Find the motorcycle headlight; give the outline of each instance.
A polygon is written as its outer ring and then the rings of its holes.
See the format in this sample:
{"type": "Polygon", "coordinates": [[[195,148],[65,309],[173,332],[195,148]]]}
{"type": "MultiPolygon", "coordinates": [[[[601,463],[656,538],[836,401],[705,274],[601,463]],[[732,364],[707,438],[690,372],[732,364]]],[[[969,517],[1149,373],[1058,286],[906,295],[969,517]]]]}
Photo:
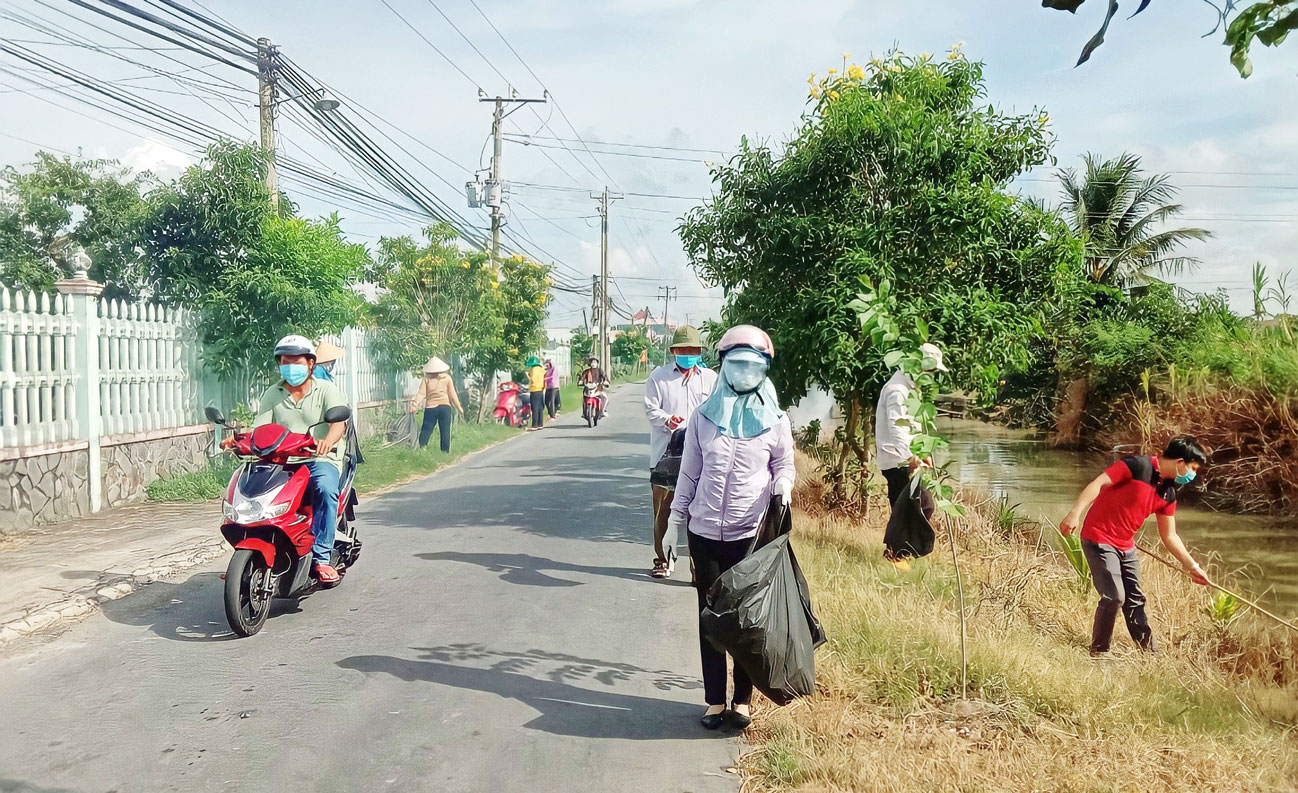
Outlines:
{"type": "Polygon", "coordinates": [[[237,519],[234,507],[229,501],[223,501],[222,508],[223,506],[223,515],[225,519],[233,521],[237,519]]]}
{"type": "Polygon", "coordinates": [[[258,521],[262,519],[263,508],[259,501],[251,499],[240,501],[234,507],[234,520],[240,523],[250,523],[258,521]]]}

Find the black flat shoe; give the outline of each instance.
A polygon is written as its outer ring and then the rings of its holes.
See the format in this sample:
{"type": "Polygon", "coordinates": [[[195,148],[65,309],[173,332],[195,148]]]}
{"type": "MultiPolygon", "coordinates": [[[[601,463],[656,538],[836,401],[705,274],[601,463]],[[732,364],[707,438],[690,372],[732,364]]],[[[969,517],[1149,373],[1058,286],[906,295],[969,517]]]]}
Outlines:
{"type": "Polygon", "coordinates": [[[700,722],[706,729],[711,730],[719,729],[726,721],[726,711],[718,713],[705,715],[701,717],[700,722]]]}
{"type": "Polygon", "coordinates": [[[751,716],[740,713],[732,709],[725,712],[727,718],[730,725],[735,728],[741,730],[745,730],[751,725],[752,721],[751,716]]]}

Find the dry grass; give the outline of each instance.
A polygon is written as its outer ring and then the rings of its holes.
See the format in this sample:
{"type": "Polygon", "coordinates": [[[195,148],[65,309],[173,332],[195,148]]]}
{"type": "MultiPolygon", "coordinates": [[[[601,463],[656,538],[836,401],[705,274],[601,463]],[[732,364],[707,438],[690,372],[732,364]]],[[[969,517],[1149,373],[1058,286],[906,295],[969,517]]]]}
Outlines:
{"type": "MultiPolygon", "coordinates": [[[[1222,630],[1203,611],[1207,595],[1155,564],[1144,566],[1151,614],[1165,651],[1153,657],[1135,653],[1120,626],[1114,659],[1094,660],[1086,653],[1094,595],[1048,548],[1029,525],[1002,534],[989,505],[959,522],[957,543],[965,580],[969,626],[969,700],[960,700],[960,652],[954,575],[947,543],[905,572],[882,560],[879,520],[860,522],[825,513],[819,506],[823,487],[814,475],[800,475],[795,545],[831,641],[818,652],[818,695],[779,710],[766,703],[753,731],[755,748],[744,760],[747,790],[938,791],[1291,791],[1298,787],[1298,643],[1249,616],[1222,630]]],[[[799,469],[809,473],[815,466],[804,457],[799,469]]],[[[882,501],[870,514],[882,515],[882,501]]]]}
{"type": "Polygon", "coordinates": [[[1159,453],[1173,436],[1192,435],[1211,451],[1212,458],[1196,494],[1217,507],[1281,514],[1298,514],[1298,417],[1293,400],[1258,391],[1203,389],[1155,404],[1134,399],[1122,413],[1127,419],[1099,438],[1103,446],[1123,446],[1125,451],[1138,447],[1145,453],[1159,453]]]}

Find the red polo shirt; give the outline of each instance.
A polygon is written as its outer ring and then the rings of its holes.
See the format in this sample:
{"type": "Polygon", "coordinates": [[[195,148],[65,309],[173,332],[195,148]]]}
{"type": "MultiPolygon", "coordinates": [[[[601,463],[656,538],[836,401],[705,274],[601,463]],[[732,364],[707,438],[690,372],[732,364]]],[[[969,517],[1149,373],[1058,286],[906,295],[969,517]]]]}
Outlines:
{"type": "Polygon", "coordinates": [[[1086,515],[1080,538],[1099,544],[1109,545],[1120,550],[1131,550],[1134,546],[1134,537],[1150,514],[1171,516],[1175,514],[1176,498],[1176,486],[1172,480],[1163,478],[1159,472],[1159,460],[1157,456],[1144,457],[1127,457],[1113,464],[1105,470],[1114,484],[1103,488],[1086,515]]]}

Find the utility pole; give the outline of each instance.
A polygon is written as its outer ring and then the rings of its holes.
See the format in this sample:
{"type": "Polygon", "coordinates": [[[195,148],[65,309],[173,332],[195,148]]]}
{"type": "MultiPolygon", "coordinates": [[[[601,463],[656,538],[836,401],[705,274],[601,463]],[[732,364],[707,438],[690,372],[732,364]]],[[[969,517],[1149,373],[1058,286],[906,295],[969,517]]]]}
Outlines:
{"type": "Polygon", "coordinates": [[[608,365],[602,356],[602,350],[597,348],[595,339],[602,338],[599,334],[601,312],[600,307],[602,303],[599,275],[592,275],[592,298],[591,323],[597,328],[593,334],[588,326],[588,334],[592,335],[592,344],[590,353],[587,357],[594,356],[600,358],[601,365],[608,365]]]}
{"type": "Polygon", "coordinates": [[[671,338],[669,334],[670,329],[667,322],[668,310],[668,301],[674,298],[678,291],[677,287],[665,286],[659,286],[659,293],[664,302],[663,328],[664,330],[664,355],[670,355],[670,342],[671,338]]]}
{"type": "Polygon", "coordinates": [[[275,98],[274,49],[268,38],[259,38],[257,43],[259,94],[260,140],[267,166],[266,183],[270,196],[272,208],[278,211],[279,203],[279,188],[275,160],[276,149],[275,136],[275,98]]]}
{"type": "Polygon", "coordinates": [[[545,103],[548,99],[548,91],[544,98],[532,99],[497,96],[493,98],[480,96],[479,102],[494,102],[492,129],[493,145],[493,156],[491,164],[491,175],[486,187],[487,203],[491,211],[491,258],[493,266],[499,261],[500,233],[503,219],[502,200],[501,162],[503,143],[503,121],[513,110],[508,113],[504,111],[505,104],[515,104],[519,107],[531,103],[545,103]]]}
{"type": "Polygon", "coordinates": [[[591,198],[600,202],[598,210],[601,217],[601,276],[600,283],[602,287],[599,318],[601,359],[602,364],[610,367],[607,371],[611,372],[611,363],[609,357],[609,282],[608,259],[608,217],[610,201],[622,199],[622,194],[611,194],[606,185],[601,194],[591,193],[591,198]]]}

